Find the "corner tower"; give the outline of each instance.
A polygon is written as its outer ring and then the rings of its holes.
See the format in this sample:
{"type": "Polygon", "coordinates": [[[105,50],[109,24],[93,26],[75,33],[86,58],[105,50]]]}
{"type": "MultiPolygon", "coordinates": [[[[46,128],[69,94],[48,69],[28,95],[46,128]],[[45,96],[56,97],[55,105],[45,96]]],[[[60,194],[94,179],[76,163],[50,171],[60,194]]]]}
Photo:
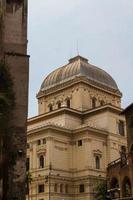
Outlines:
{"type": "Polygon", "coordinates": [[[28,85],[29,63],[29,57],[27,54],[27,0],[0,0],[0,60],[6,64],[7,68],[12,80],[13,85],[14,101],[14,106],[11,111],[11,115],[8,119],[9,128],[8,128],[6,137],[3,141],[4,150],[3,163],[3,186],[2,199],[15,200],[25,200],[25,179],[26,181],[25,173],[26,143],[26,122],[27,116],[28,94],[28,85]]]}

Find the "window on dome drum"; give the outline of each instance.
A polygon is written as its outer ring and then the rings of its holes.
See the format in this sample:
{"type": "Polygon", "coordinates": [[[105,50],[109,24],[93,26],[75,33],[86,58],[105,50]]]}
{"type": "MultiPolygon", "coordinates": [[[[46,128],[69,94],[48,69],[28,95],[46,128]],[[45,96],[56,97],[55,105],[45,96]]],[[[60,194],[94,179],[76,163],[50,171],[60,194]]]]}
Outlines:
{"type": "Polygon", "coordinates": [[[57,186],[59,185],[55,184],[54,187],[54,192],[57,192],[57,186]]]}
{"type": "Polygon", "coordinates": [[[28,157],[26,160],[26,171],[29,171],[30,167],[30,159],[28,157]]]}
{"type": "Polygon", "coordinates": [[[64,192],[63,191],[63,184],[61,184],[60,187],[60,193],[64,192]]]}
{"type": "Polygon", "coordinates": [[[96,98],[94,96],[92,99],[92,108],[96,108],[96,98]]]}
{"type": "Polygon", "coordinates": [[[44,184],[40,184],[39,186],[38,184],[38,193],[43,193],[44,191],[44,184]]]}
{"type": "Polygon", "coordinates": [[[31,148],[30,147],[30,144],[28,142],[27,144],[27,149],[31,148]]]}
{"type": "Polygon", "coordinates": [[[124,124],[124,122],[120,120],[119,119],[118,126],[118,133],[123,136],[125,135],[124,124]]]}
{"type": "Polygon", "coordinates": [[[101,157],[97,156],[95,158],[96,169],[100,169],[100,158],[101,157]]]}
{"type": "Polygon", "coordinates": [[[81,193],[85,193],[83,192],[85,191],[84,184],[80,184],[79,188],[79,192],[81,193]]]}
{"type": "Polygon", "coordinates": [[[39,166],[40,168],[44,168],[44,156],[42,154],[39,158],[39,166]]]}
{"type": "Polygon", "coordinates": [[[49,108],[49,112],[53,111],[53,107],[50,103],[49,108]]]}
{"type": "Polygon", "coordinates": [[[78,140],[78,146],[82,146],[82,140],[78,140]]]}
{"type": "Polygon", "coordinates": [[[61,107],[61,102],[58,102],[57,105],[58,105],[58,109],[62,108],[61,107]]]}
{"type": "Polygon", "coordinates": [[[70,108],[70,99],[67,99],[66,102],[67,107],[70,108]]]}

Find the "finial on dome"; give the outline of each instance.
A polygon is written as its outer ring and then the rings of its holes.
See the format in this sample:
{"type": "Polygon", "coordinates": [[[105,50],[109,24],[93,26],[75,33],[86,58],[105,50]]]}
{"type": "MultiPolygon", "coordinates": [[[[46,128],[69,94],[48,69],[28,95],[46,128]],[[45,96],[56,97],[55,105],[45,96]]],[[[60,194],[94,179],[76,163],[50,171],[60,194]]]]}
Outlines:
{"type": "Polygon", "coordinates": [[[74,61],[80,60],[84,62],[88,63],[88,59],[85,58],[79,55],[78,55],[74,57],[70,59],[69,58],[69,63],[76,62],[74,61]]]}

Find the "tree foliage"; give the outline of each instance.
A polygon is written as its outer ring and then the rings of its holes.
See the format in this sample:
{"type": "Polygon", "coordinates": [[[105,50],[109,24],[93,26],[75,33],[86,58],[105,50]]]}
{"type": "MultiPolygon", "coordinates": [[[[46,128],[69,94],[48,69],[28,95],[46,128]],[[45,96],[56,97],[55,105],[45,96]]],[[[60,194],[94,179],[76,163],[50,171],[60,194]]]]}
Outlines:
{"type": "Polygon", "coordinates": [[[105,200],[106,199],[107,189],[106,181],[99,181],[96,185],[95,189],[96,193],[95,198],[96,196],[96,200],[105,200]]]}
{"type": "Polygon", "coordinates": [[[11,77],[9,71],[8,67],[4,61],[2,59],[0,62],[0,129],[7,127],[7,123],[10,113],[12,110],[14,106],[14,100],[13,85],[11,77]]]}

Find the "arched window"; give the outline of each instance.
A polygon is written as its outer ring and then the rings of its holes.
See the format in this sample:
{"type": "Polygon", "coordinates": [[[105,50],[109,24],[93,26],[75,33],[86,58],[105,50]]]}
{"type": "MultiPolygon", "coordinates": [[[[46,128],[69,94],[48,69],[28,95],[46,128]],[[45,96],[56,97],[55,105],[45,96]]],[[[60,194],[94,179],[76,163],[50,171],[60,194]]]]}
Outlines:
{"type": "Polygon", "coordinates": [[[58,105],[58,109],[62,108],[61,107],[61,102],[60,101],[56,104],[58,105]]]}
{"type": "Polygon", "coordinates": [[[85,188],[84,184],[80,184],[79,187],[79,192],[81,193],[85,192],[85,188]]]}
{"type": "Polygon", "coordinates": [[[68,97],[66,100],[66,104],[69,109],[70,107],[70,99],[68,97]]]}
{"type": "Polygon", "coordinates": [[[51,103],[49,106],[49,112],[53,111],[53,107],[51,103]]]}
{"type": "Polygon", "coordinates": [[[112,189],[119,188],[119,186],[118,179],[115,177],[113,177],[110,183],[110,188],[112,189]]]}
{"type": "Polygon", "coordinates": [[[131,197],[132,196],[131,189],[131,183],[129,178],[127,177],[125,177],[123,181],[122,188],[122,193],[123,197],[131,197]]]}
{"type": "Polygon", "coordinates": [[[117,178],[115,177],[114,176],[111,180],[110,185],[110,189],[112,189],[111,195],[112,199],[118,199],[120,195],[119,192],[120,192],[119,187],[119,183],[117,178]]]}
{"type": "Polygon", "coordinates": [[[124,121],[120,120],[118,122],[118,133],[122,136],[126,135],[125,134],[125,128],[124,121]]]}
{"type": "Polygon", "coordinates": [[[54,192],[57,192],[57,184],[55,184],[54,187],[54,192]]]}
{"type": "Polygon", "coordinates": [[[44,156],[42,154],[39,158],[39,164],[40,168],[44,168],[44,156]]]}
{"type": "Polygon", "coordinates": [[[63,184],[61,184],[60,187],[60,193],[63,193],[63,184]]]}
{"type": "Polygon", "coordinates": [[[100,169],[100,158],[101,157],[97,156],[95,158],[96,169],[100,169]]]}
{"type": "Polygon", "coordinates": [[[92,99],[92,108],[95,108],[96,106],[96,98],[94,96],[92,99]]]}

